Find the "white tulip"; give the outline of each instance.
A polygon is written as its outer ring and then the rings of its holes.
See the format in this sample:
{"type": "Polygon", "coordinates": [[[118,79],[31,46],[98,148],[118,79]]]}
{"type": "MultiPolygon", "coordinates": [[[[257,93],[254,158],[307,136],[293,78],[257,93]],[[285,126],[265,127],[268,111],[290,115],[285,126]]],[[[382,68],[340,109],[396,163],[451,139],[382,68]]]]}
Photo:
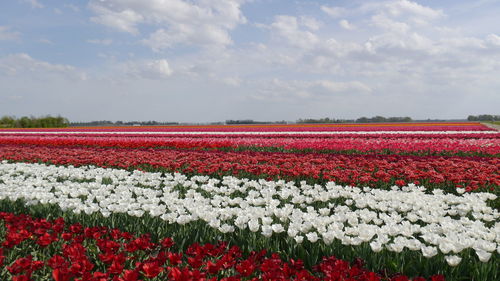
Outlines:
{"type": "Polygon", "coordinates": [[[159,217],[167,223],[186,224],[198,220],[204,221],[209,226],[222,232],[233,232],[236,227],[256,232],[260,230],[263,236],[270,237],[274,233],[285,232],[298,243],[302,242],[304,235],[312,242],[322,241],[327,244],[337,240],[346,245],[357,245],[368,242],[373,251],[380,251],[385,247],[394,251],[401,251],[406,247],[412,250],[420,250],[424,257],[436,256],[438,248],[444,253],[457,253],[473,248],[481,260],[487,260],[494,250],[500,253],[500,223],[490,224],[500,219],[499,211],[488,206],[487,200],[495,200],[496,196],[490,193],[464,193],[459,196],[436,189],[429,195],[424,187],[410,185],[400,188],[395,186],[388,190],[342,186],[330,182],[323,185],[291,182],[241,179],[227,176],[220,180],[202,176],[188,177],[179,173],[167,174],[99,168],[90,166],[75,167],[3,162],[0,166],[0,199],[16,200],[21,199],[28,205],[47,203],[57,205],[63,210],[79,214],[83,212],[90,214],[98,212],[105,216],[115,213],[123,213],[139,217],[145,213],[159,217]],[[112,184],[101,184],[104,178],[110,179],[112,184]],[[328,207],[318,208],[318,203],[328,207]],[[340,197],[344,203],[337,203],[340,197]]]}
{"type": "Polygon", "coordinates": [[[423,256],[427,258],[430,258],[436,255],[437,255],[438,251],[436,247],[428,246],[422,246],[421,249],[423,256]]]}
{"type": "Polygon", "coordinates": [[[463,259],[458,256],[454,255],[451,256],[445,256],[445,258],[448,264],[453,267],[458,265],[461,261],[463,259]]]}
{"type": "Polygon", "coordinates": [[[313,243],[316,243],[314,242],[318,241],[319,238],[316,232],[309,232],[311,233],[307,233],[306,236],[309,241],[313,243]]]}

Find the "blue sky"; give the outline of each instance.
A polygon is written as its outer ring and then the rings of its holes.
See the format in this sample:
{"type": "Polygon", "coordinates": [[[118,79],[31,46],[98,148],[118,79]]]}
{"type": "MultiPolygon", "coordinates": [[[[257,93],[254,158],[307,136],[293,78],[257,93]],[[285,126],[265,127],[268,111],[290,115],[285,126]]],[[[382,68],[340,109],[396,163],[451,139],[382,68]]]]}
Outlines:
{"type": "Polygon", "coordinates": [[[0,0],[0,115],[63,115],[73,121],[108,120],[146,120],[196,122],[222,121],[229,119],[284,120],[294,121],[300,118],[357,118],[363,116],[410,116],[416,119],[439,118],[464,118],[471,114],[500,114],[500,1],[420,1],[398,0],[376,1],[196,0],[84,0],[72,1],[50,0],[0,0]]]}

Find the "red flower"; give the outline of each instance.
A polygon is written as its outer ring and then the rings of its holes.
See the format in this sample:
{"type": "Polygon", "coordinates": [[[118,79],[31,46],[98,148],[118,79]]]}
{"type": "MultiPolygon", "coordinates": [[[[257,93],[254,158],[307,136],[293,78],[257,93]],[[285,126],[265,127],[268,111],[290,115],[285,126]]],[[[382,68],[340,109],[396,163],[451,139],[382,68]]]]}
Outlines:
{"type": "Polygon", "coordinates": [[[406,185],[406,182],[403,180],[397,180],[396,179],[395,184],[401,187],[402,186],[406,185]]]}
{"type": "Polygon", "coordinates": [[[247,277],[251,275],[255,270],[256,268],[255,264],[251,261],[250,260],[246,260],[236,265],[236,269],[242,276],[247,277]]]}
{"type": "Polygon", "coordinates": [[[174,244],[173,240],[169,237],[165,238],[159,243],[165,248],[169,248],[173,246],[174,244]]]}
{"type": "Polygon", "coordinates": [[[108,268],[108,272],[112,274],[117,274],[117,275],[121,274],[124,268],[125,264],[125,258],[122,259],[118,257],[116,257],[113,261],[110,267],[108,268]]]}
{"type": "Polygon", "coordinates": [[[157,262],[149,262],[142,264],[141,268],[144,273],[145,276],[149,278],[153,278],[155,277],[163,271],[163,268],[159,266],[157,262]]]}
{"type": "Polygon", "coordinates": [[[137,270],[125,270],[122,277],[119,278],[119,281],[138,281],[139,275],[139,274],[137,270]]]}
{"type": "Polygon", "coordinates": [[[167,255],[170,263],[172,265],[177,265],[181,263],[182,259],[182,253],[173,253],[169,252],[167,255]]]}
{"type": "Polygon", "coordinates": [[[396,276],[391,278],[391,281],[410,281],[410,279],[406,276],[402,275],[398,275],[396,276]]]}
{"type": "Polygon", "coordinates": [[[61,234],[61,238],[66,241],[70,241],[71,240],[73,235],[71,234],[73,233],[68,233],[66,232],[61,234]]]}
{"type": "Polygon", "coordinates": [[[69,281],[71,277],[70,272],[69,274],[68,270],[61,268],[57,268],[53,270],[52,275],[53,279],[56,281],[69,281]]]}
{"type": "Polygon", "coordinates": [[[33,261],[31,265],[31,269],[34,271],[41,269],[44,265],[44,262],[42,261],[33,261]]]}
{"type": "Polygon", "coordinates": [[[193,257],[188,257],[188,259],[187,260],[189,265],[193,268],[197,268],[201,267],[202,263],[203,262],[201,257],[200,256],[197,256],[193,257]]]}
{"type": "Polygon", "coordinates": [[[21,258],[18,258],[11,266],[7,267],[8,271],[12,274],[15,275],[31,269],[32,257],[30,254],[29,256],[21,258]]]}
{"type": "Polygon", "coordinates": [[[19,276],[14,276],[12,277],[12,281],[28,281],[30,280],[30,276],[28,275],[17,275],[19,276]]]}
{"type": "Polygon", "coordinates": [[[54,269],[65,268],[67,268],[69,264],[68,263],[62,256],[58,255],[55,255],[49,259],[47,263],[48,266],[54,269]]]}
{"type": "Polygon", "coordinates": [[[187,268],[186,267],[182,268],[182,270],[176,267],[172,267],[174,268],[170,268],[169,277],[175,281],[192,281],[196,280],[198,281],[202,281],[206,280],[205,275],[200,272],[201,271],[195,270],[191,271],[187,268]]]}
{"type": "Polygon", "coordinates": [[[440,275],[435,275],[431,276],[431,281],[445,281],[445,277],[444,276],[439,274],[440,275]]]}
{"type": "Polygon", "coordinates": [[[51,244],[52,242],[57,241],[57,237],[55,237],[49,234],[50,233],[46,233],[39,237],[36,243],[41,246],[44,247],[45,247],[51,244]]]}
{"type": "Polygon", "coordinates": [[[206,264],[205,269],[206,269],[208,273],[213,274],[217,274],[221,269],[221,265],[212,261],[207,261],[206,264]]]}
{"type": "Polygon", "coordinates": [[[105,273],[99,272],[94,272],[93,276],[92,281],[109,281],[109,275],[105,273]]]}
{"type": "Polygon", "coordinates": [[[83,229],[82,225],[78,223],[74,223],[76,224],[71,225],[69,229],[70,229],[71,232],[75,234],[79,234],[82,233],[83,229]]]}
{"type": "Polygon", "coordinates": [[[3,254],[3,248],[0,248],[0,267],[2,267],[4,265],[5,257],[3,254]]]}

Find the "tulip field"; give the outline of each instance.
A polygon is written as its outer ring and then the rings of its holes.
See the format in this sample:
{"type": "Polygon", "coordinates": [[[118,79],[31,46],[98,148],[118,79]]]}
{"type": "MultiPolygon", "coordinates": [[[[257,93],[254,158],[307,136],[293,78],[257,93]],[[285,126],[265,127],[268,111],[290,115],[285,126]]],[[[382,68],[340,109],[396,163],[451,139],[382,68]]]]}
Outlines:
{"type": "Polygon", "coordinates": [[[431,123],[228,125],[186,126],[77,127],[57,129],[0,129],[0,280],[106,281],[187,280],[382,280],[393,281],[416,280],[500,280],[500,132],[475,122],[440,122],[431,123]]]}

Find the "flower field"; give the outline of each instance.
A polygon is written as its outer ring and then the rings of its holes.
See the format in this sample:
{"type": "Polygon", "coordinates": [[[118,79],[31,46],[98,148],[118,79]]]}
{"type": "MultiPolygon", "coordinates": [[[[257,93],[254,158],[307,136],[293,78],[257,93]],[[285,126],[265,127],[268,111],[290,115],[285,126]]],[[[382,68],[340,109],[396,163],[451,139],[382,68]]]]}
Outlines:
{"type": "Polygon", "coordinates": [[[500,280],[500,133],[478,123],[388,123],[382,124],[193,126],[69,128],[63,129],[0,129],[0,280],[115,280],[124,281],[147,280],[483,280],[500,280]]]}

